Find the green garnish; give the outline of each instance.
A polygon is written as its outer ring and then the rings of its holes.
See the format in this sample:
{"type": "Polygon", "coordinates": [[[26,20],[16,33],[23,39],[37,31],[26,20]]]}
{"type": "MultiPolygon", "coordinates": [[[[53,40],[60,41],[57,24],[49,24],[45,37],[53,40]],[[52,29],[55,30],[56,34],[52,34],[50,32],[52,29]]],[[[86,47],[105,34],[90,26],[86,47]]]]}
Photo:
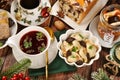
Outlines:
{"type": "Polygon", "coordinates": [[[77,58],[73,55],[71,55],[71,58],[77,58]]]}
{"type": "Polygon", "coordinates": [[[42,47],[40,48],[39,49],[40,53],[41,52],[45,50],[45,49],[46,48],[42,47]]]}
{"type": "Polygon", "coordinates": [[[111,80],[108,76],[105,71],[102,71],[104,70],[100,68],[96,71],[98,72],[92,72],[91,76],[93,80],[111,80]]]}
{"type": "Polygon", "coordinates": [[[78,47],[73,46],[72,51],[75,52],[78,50],[78,47]]]}
{"type": "Polygon", "coordinates": [[[24,44],[23,42],[25,48],[30,48],[32,46],[32,42],[30,41],[24,40],[24,44]]]}
{"type": "Polygon", "coordinates": [[[93,48],[92,44],[90,47],[89,45],[89,49],[92,49],[93,48]]]}
{"type": "Polygon", "coordinates": [[[79,36],[83,39],[84,38],[80,33],[79,36]]]}
{"type": "Polygon", "coordinates": [[[38,40],[42,38],[44,36],[43,33],[39,32],[37,34],[36,32],[36,37],[38,40]]]}

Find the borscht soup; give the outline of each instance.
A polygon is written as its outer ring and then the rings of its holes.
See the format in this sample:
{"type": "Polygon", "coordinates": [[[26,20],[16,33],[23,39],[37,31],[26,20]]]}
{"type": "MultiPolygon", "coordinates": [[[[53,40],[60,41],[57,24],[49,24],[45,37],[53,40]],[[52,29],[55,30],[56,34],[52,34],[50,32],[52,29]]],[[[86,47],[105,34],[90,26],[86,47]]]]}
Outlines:
{"type": "Polygon", "coordinates": [[[22,51],[28,54],[32,54],[31,55],[40,53],[44,51],[46,49],[47,45],[47,41],[48,41],[46,36],[44,36],[46,35],[39,31],[31,31],[22,36],[21,40],[20,41],[20,47],[22,51]]]}

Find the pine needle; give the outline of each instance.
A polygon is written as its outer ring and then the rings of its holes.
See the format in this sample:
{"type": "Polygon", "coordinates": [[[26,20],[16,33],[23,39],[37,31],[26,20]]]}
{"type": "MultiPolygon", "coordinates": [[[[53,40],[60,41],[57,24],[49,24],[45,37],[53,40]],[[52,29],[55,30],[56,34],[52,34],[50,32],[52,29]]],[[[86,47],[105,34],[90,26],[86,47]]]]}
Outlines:
{"type": "Polygon", "coordinates": [[[2,76],[6,76],[10,78],[12,75],[18,73],[27,69],[29,69],[27,68],[31,65],[31,61],[30,60],[25,58],[26,59],[23,59],[18,62],[17,62],[10,67],[5,71],[0,74],[0,78],[1,80],[2,76]]]}
{"type": "Polygon", "coordinates": [[[91,76],[93,80],[110,80],[110,79],[107,74],[102,70],[104,69],[99,68],[97,72],[92,72],[91,76]]]}

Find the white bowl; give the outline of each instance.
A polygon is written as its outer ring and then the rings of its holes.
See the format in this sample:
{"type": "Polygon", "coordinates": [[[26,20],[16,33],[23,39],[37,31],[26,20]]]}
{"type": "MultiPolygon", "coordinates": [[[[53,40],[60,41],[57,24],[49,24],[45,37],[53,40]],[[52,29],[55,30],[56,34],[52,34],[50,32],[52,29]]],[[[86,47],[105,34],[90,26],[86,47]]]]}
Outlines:
{"type": "Polygon", "coordinates": [[[61,35],[59,39],[60,39],[60,40],[57,45],[57,47],[59,51],[59,56],[63,59],[64,59],[67,64],[70,65],[75,65],[77,67],[83,67],[84,66],[93,64],[93,62],[99,58],[99,53],[101,50],[101,45],[99,43],[99,39],[98,41],[97,37],[93,36],[93,35],[90,31],[82,30],[75,30],[69,29],[66,33],[61,35]],[[95,55],[94,58],[90,59],[90,61],[88,62],[82,62],[84,63],[79,65],[74,62],[68,62],[67,58],[63,56],[62,50],[61,49],[61,45],[63,42],[64,41],[68,38],[68,36],[74,33],[75,33],[78,32],[81,34],[82,34],[82,36],[87,38],[87,39],[91,41],[97,46],[97,50],[95,55]]]}
{"type": "MultiPolygon", "coordinates": [[[[37,26],[31,26],[27,27],[20,31],[20,32],[13,36],[8,39],[7,44],[12,48],[13,54],[16,60],[19,61],[24,58],[27,58],[31,60],[31,62],[32,62],[30,67],[28,68],[40,68],[45,66],[45,54],[46,52],[49,48],[51,44],[51,39],[49,38],[51,38],[49,34],[44,28],[37,26]],[[28,54],[21,50],[20,43],[21,40],[24,35],[30,32],[32,32],[33,31],[37,31],[41,32],[46,36],[47,40],[47,44],[45,50],[39,53],[35,54],[28,54]]],[[[51,56],[49,56],[49,60],[55,56],[55,54],[51,54],[51,56]]]]}
{"type": "MultiPolygon", "coordinates": [[[[6,11],[8,15],[8,17],[12,19],[14,23],[14,25],[10,27],[10,30],[11,36],[15,35],[17,32],[18,26],[16,21],[12,15],[7,11],[6,10],[0,9],[0,11],[6,11]]],[[[1,49],[7,46],[9,44],[5,43],[8,41],[6,39],[6,41],[0,48],[1,49]]]]}

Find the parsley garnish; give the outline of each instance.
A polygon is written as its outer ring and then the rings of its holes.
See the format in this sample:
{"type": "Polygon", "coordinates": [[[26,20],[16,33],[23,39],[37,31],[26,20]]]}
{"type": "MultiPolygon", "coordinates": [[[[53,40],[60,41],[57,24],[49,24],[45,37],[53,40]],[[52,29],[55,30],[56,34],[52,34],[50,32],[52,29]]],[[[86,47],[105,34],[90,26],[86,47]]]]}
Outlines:
{"type": "Polygon", "coordinates": [[[83,39],[84,38],[80,33],[79,36],[83,39]]]}
{"type": "Polygon", "coordinates": [[[75,52],[78,50],[78,47],[73,46],[72,51],[75,52]]]}
{"type": "Polygon", "coordinates": [[[90,47],[89,45],[89,49],[92,49],[93,48],[92,44],[90,47]]]}

